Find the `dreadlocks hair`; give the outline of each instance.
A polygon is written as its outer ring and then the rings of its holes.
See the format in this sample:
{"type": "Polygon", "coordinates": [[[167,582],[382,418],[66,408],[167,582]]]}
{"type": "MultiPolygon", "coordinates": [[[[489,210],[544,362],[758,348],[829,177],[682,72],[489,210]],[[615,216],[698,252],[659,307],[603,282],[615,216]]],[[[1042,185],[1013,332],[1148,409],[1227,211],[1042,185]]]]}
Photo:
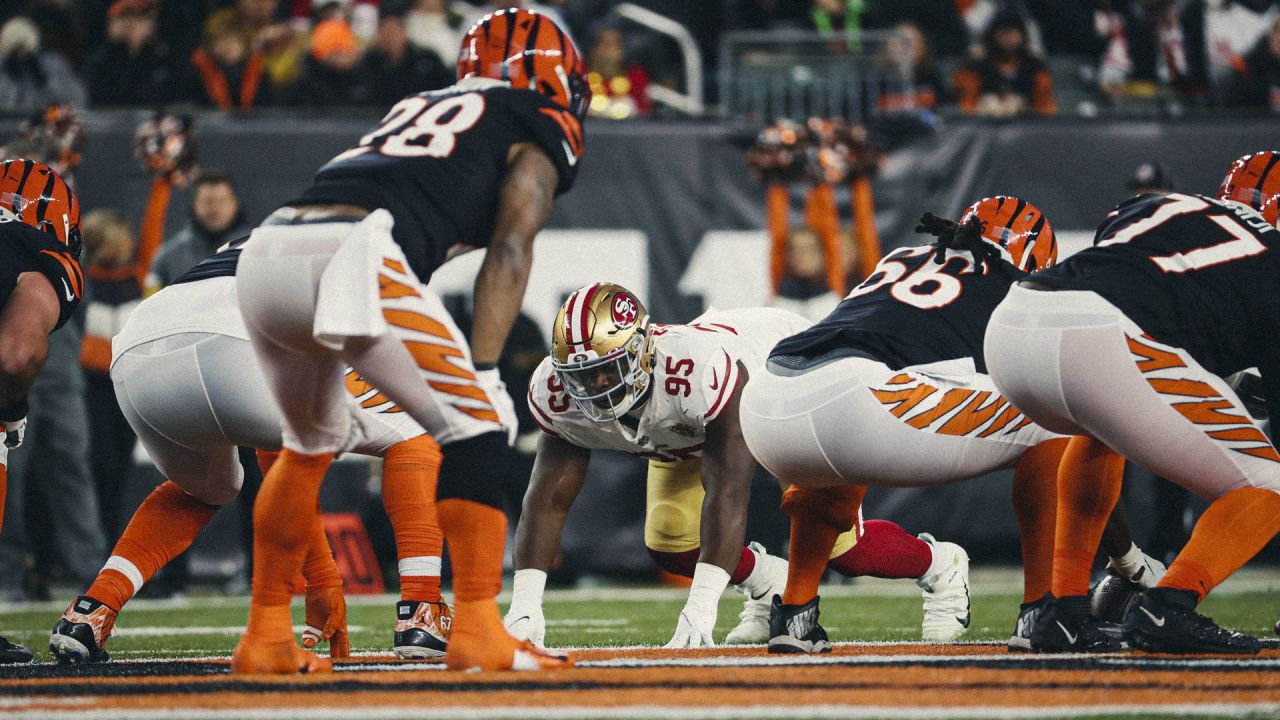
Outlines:
{"type": "Polygon", "coordinates": [[[1004,269],[1004,264],[997,261],[1001,259],[1000,250],[993,244],[982,237],[983,223],[978,217],[974,216],[962,224],[936,216],[925,211],[914,228],[915,232],[936,237],[934,256],[935,263],[940,265],[945,263],[947,250],[966,251],[971,254],[978,268],[986,267],[1004,269]]]}

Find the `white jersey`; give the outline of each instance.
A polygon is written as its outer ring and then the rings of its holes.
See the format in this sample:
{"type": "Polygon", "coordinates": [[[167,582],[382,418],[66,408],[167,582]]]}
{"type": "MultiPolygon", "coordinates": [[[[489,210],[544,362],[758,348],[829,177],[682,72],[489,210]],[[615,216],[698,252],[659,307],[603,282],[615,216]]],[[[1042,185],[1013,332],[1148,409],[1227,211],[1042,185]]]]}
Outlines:
{"type": "Polygon", "coordinates": [[[750,376],[762,370],[769,354],[777,342],[808,327],[812,323],[796,314],[773,308],[752,308],[726,311],[710,310],[687,325],[652,325],[653,351],[653,371],[648,398],[641,408],[638,425],[634,431],[616,420],[605,423],[592,422],[577,408],[554,373],[550,356],[542,361],[532,377],[528,397],[531,414],[544,432],[583,448],[614,450],[670,462],[701,456],[707,424],[719,417],[738,390],[742,366],[750,376]]]}

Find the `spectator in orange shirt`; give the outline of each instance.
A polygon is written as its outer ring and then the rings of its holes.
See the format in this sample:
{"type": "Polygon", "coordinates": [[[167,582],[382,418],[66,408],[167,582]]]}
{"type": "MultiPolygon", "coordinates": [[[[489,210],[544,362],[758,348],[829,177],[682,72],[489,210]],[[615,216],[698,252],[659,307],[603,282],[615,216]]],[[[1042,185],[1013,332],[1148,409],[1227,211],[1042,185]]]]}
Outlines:
{"type": "Polygon", "coordinates": [[[1052,115],[1057,113],[1057,104],[1053,94],[1052,80],[1047,65],[1030,51],[1024,21],[1016,12],[1003,11],[993,19],[984,36],[980,54],[957,71],[953,78],[958,104],[966,114],[990,117],[1010,117],[1029,114],[1052,115]]]}

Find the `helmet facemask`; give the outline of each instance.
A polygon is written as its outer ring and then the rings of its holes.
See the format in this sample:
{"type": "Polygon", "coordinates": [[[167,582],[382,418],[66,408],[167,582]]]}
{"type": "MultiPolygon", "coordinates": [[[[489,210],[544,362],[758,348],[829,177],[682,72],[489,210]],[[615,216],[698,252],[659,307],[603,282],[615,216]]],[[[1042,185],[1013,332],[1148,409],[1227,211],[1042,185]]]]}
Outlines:
{"type": "Polygon", "coordinates": [[[625,345],[601,357],[591,350],[571,355],[569,362],[553,361],[553,368],[568,394],[580,411],[590,420],[597,423],[613,422],[640,405],[646,397],[650,380],[649,353],[647,328],[635,333],[625,345]]]}

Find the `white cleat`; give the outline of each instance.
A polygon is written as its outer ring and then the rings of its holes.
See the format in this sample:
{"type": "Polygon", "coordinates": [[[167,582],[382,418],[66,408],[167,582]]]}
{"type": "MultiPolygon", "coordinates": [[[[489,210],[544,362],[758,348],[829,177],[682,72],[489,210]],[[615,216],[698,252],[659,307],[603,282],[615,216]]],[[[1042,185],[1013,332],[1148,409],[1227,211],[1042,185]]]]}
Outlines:
{"type": "Polygon", "coordinates": [[[756,567],[751,576],[737,588],[748,597],[739,616],[739,623],[726,635],[725,644],[763,644],[768,642],[771,636],[769,620],[773,595],[782,595],[785,590],[788,572],[787,561],[768,554],[764,547],[755,541],[747,546],[756,556],[756,567]]]}
{"type": "Polygon", "coordinates": [[[970,594],[968,581],[969,559],[964,549],[953,543],[937,541],[931,534],[921,533],[919,539],[931,545],[935,556],[934,565],[940,569],[917,580],[917,585],[922,588],[924,615],[922,625],[922,640],[929,642],[949,642],[957,640],[965,633],[970,623],[970,594]]]}

